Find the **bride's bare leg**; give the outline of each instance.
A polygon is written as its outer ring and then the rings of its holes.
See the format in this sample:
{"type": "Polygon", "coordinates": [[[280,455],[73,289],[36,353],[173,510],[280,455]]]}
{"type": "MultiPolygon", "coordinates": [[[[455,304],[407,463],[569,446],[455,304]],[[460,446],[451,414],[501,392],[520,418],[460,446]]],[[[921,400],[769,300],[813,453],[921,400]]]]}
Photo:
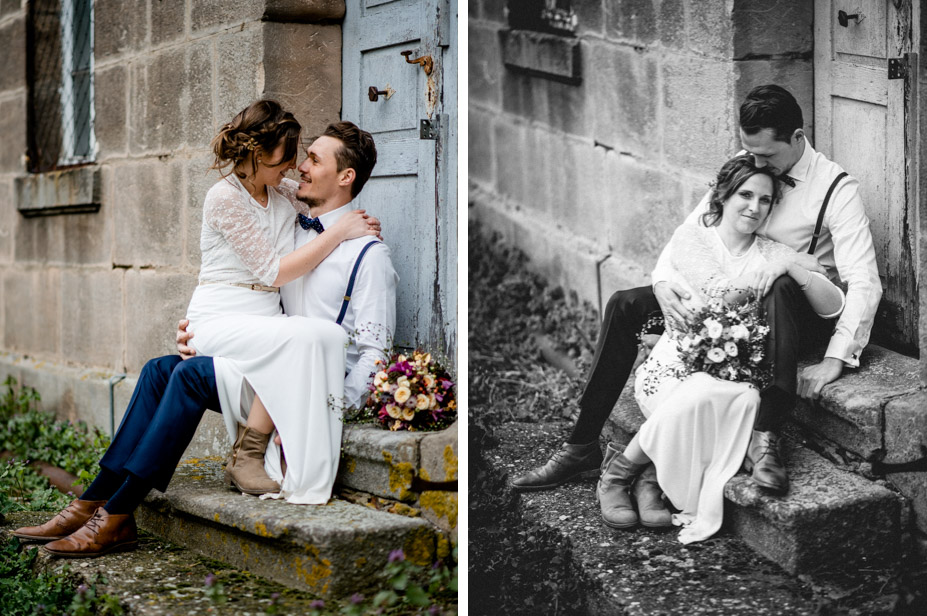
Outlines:
{"type": "Polygon", "coordinates": [[[639,444],[639,439],[636,433],[624,451],[624,456],[633,463],[642,465],[650,462],[651,460],[642,449],[639,444]]]}
{"type": "Polygon", "coordinates": [[[263,434],[268,434],[273,431],[274,425],[272,420],[263,403],[256,394],[248,416],[246,426],[263,434]]]}

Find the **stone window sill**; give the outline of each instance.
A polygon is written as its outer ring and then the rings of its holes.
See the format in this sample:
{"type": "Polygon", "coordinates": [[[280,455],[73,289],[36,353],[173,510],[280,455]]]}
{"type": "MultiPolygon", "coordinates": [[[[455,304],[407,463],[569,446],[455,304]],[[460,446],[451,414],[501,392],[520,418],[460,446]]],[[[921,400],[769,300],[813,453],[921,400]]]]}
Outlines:
{"type": "Polygon", "coordinates": [[[501,30],[500,35],[503,63],[510,69],[571,84],[579,84],[581,80],[580,43],[578,38],[525,30],[511,30],[501,30]]]}
{"type": "Polygon", "coordinates": [[[71,214],[94,213],[99,211],[101,202],[101,174],[99,165],[89,165],[19,177],[15,179],[15,194],[17,210],[26,218],[32,217],[71,214]]]}

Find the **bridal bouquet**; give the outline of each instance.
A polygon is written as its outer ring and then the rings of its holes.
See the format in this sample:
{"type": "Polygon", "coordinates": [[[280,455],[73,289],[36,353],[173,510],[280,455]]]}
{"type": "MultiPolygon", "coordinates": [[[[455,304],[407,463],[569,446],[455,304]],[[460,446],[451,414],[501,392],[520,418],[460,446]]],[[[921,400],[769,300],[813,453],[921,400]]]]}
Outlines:
{"type": "Polygon", "coordinates": [[[370,387],[371,392],[364,410],[364,416],[392,430],[440,430],[450,425],[456,417],[455,385],[446,369],[434,359],[430,353],[416,350],[410,355],[395,352],[386,363],[378,360],[378,370],[370,387]]]}
{"type": "Polygon", "coordinates": [[[703,372],[722,380],[747,382],[762,390],[771,383],[772,373],[771,367],[765,359],[765,346],[769,328],[758,312],[759,304],[754,300],[739,306],[726,305],[717,297],[709,299],[707,305],[696,313],[677,333],[675,341],[687,374],[703,372]]]}

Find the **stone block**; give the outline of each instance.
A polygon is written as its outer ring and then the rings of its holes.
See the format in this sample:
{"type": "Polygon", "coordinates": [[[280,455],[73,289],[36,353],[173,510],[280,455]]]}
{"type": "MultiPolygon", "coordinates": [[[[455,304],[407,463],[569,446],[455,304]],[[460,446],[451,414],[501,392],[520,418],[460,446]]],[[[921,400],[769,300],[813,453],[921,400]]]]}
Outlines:
{"type": "MultiPolygon", "coordinates": [[[[596,246],[587,241],[584,237],[574,235],[570,237],[565,237],[563,244],[555,249],[550,250],[549,255],[550,260],[545,269],[549,272],[548,276],[551,281],[567,290],[576,292],[580,302],[588,302],[594,306],[599,305],[600,300],[599,295],[598,263],[606,258],[606,253],[596,246]]],[[[544,241],[549,241],[549,233],[545,227],[542,233],[544,241]]]]}
{"type": "Polygon", "coordinates": [[[146,42],[148,26],[148,10],[127,10],[124,0],[97,0],[94,4],[94,54],[97,61],[131,51],[140,49],[146,42]]]}
{"type": "Polygon", "coordinates": [[[603,36],[605,33],[605,3],[581,1],[572,3],[572,8],[575,12],[577,20],[576,35],[581,38],[587,35],[603,36]]]}
{"type": "Polygon", "coordinates": [[[123,195],[137,195],[138,199],[124,199],[118,208],[114,209],[114,223],[117,230],[113,257],[115,264],[140,266],[155,265],[179,265],[182,261],[183,224],[181,215],[183,204],[182,162],[163,162],[157,161],[121,165],[119,169],[119,189],[117,193],[123,195]]]}
{"type": "Polygon", "coordinates": [[[19,267],[13,270],[7,270],[3,278],[4,349],[8,350],[49,357],[54,357],[61,352],[60,337],[62,326],[62,303],[61,272],[56,268],[35,269],[19,267]]]}
{"type": "Polygon", "coordinates": [[[171,48],[162,52],[148,56],[145,63],[133,66],[133,72],[138,73],[130,95],[132,110],[130,114],[130,146],[132,154],[170,152],[178,148],[184,141],[181,107],[181,101],[192,80],[203,75],[185,75],[185,50],[181,48],[171,48]]]}
{"type": "Polygon", "coordinates": [[[499,32],[502,62],[510,69],[525,71],[532,74],[570,81],[577,81],[581,78],[580,47],[580,39],[524,30],[503,30],[499,32]]]}
{"type": "Polygon", "coordinates": [[[481,23],[475,23],[471,21],[468,25],[469,46],[468,57],[468,94],[470,102],[477,101],[486,105],[498,108],[501,104],[501,85],[505,75],[502,66],[501,53],[498,30],[481,23]]]}
{"type": "Polygon", "coordinates": [[[496,187],[500,194],[515,201],[520,202],[524,198],[525,188],[524,178],[525,174],[524,157],[523,155],[527,130],[526,126],[505,122],[495,124],[494,142],[495,146],[495,160],[494,165],[498,178],[496,187]]]}
{"type": "Polygon", "coordinates": [[[596,140],[620,151],[632,152],[636,157],[658,152],[661,133],[658,126],[657,117],[660,100],[658,85],[658,62],[653,56],[640,54],[623,47],[605,42],[589,42],[588,73],[597,75],[587,86],[590,98],[586,112],[593,118],[593,135],[596,140]]]}
{"type": "Polygon", "coordinates": [[[213,117],[212,63],[213,47],[209,40],[188,45],[185,49],[183,71],[182,88],[179,98],[182,132],[182,140],[189,148],[208,150],[208,146],[215,134],[217,123],[213,117]]]}
{"type": "MultiPolygon", "coordinates": [[[[577,84],[549,80],[535,79],[534,87],[526,93],[536,107],[536,118],[548,124],[552,129],[587,138],[592,138],[592,121],[595,116],[589,114],[593,101],[589,93],[591,78],[577,84]]],[[[587,48],[584,44],[581,53],[584,71],[586,72],[587,48]]]]}
{"type": "Polygon", "coordinates": [[[469,110],[468,133],[467,139],[468,173],[470,178],[477,178],[482,181],[492,184],[495,180],[494,153],[494,119],[496,114],[471,105],[469,110]]]}
{"type": "Polygon", "coordinates": [[[127,151],[127,106],[128,72],[125,65],[117,64],[103,69],[99,69],[94,73],[95,136],[99,151],[98,160],[103,161],[112,156],[124,155],[127,151]]]}
{"type": "Polygon", "coordinates": [[[12,181],[4,179],[0,181],[0,265],[5,265],[11,263],[13,257],[14,237],[14,231],[15,227],[18,222],[19,214],[16,212],[15,205],[12,181]]]}
{"type": "Polygon", "coordinates": [[[900,548],[900,515],[901,499],[887,489],[835,468],[828,462],[813,452],[786,442],[784,448],[790,480],[790,491],[784,498],[769,495],[755,485],[746,473],[737,475],[725,486],[725,496],[733,505],[727,509],[735,532],[752,548],[778,564],[790,574],[810,573],[825,569],[840,569],[845,567],[874,566],[895,562],[900,548]]]}
{"type": "Polygon", "coordinates": [[[660,40],[663,46],[678,50],[684,49],[687,43],[686,34],[686,25],[685,4],[684,0],[663,0],[659,5],[658,28],[660,40]]]}
{"type": "Polygon", "coordinates": [[[224,26],[239,25],[260,20],[264,12],[265,0],[231,0],[227,2],[217,3],[213,0],[190,0],[191,31],[195,33],[204,30],[216,30],[224,26]]]}
{"type": "Polygon", "coordinates": [[[203,416],[194,436],[184,453],[181,459],[213,457],[221,457],[223,460],[230,450],[232,445],[221,413],[207,411],[203,416]]]}
{"type": "Polygon", "coordinates": [[[160,44],[182,38],[185,33],[185,19],[186,11],[184,2],[154,2],[150,4],[151,22],[151,43],[156,46],[160,44]]]}
{"type": "Polygon", "coordinates": [[[606,37],[636,43],[642,45],[649,45],[659,39],[658,19],[653,0],[626,0],[619,3],[609,2],[605,3],[606,8],[605,17],[605,27],[606,37]]]}
{"type": "MultiPolygon", "coordinates": [[[[264,89],[263,70],[263,53],[264,49],[261,24],[254,24],[241,30],[235,29],[223,34],[216,39],[216,90],[223,94],[216,97],[216,121],[220,125],[231,120],[236,114],[262,95],[264,89]]],[[[223,7],[222,12],[227,12],[228,7],[223,7]]]]}
{"type": "MultiPolygon", "coordinates": [[[[24,16],[12,19],[0,27],[0,56],[4,61],[3,69],[0,73],[0,90],[10,90],[26,86],[26,29],[24,16]]],[[[21,116],[20,121],[24,122],[25,118],[21,116]]]]}
{"type": "Polygon", "coordinates": [[[27,149],[26,116],[26,105],[25,92],[22,95],[0,101],[0,133],[3,137],[4,147],[0,148],[0,173],[21,173],[25,171],[24,160],[27,149]]]}
{"type": "MultiPolygon", "coordinates": [[[[550,221],[552,225],[562,226],[578,213],[572,210],[576,203],[563,203],[556,200],[550,192],[549,169],[552,151],[557,151],[567,154],[568,151],[564,144],[555,150],[551,150],[547,147],[552,137],[543,125],[529,125],[525,130],[525,145],[519,156],[519,166],[524,176],[525,192],[518,199],[526,208],[525,215],[536,216],[550,221]]],[[[558,161],[567,167],[571,167],[565,157],[558,161]]]]}
{"type": "Polygon", "coordinates": [[[327,125],[340,119],[341,101],[341,28],[337,25],[326,25],[265,22],[261,24],[263,41],[263,71],[264,79],[262,96],[278,100],[286,109],[291,110],[303,127],[303,136],[319,135],[327,125]]]}
{"type": "Polygon", "coordinates": [[[164,355],[176,354],[175,334],[177,322],[186,315],[186,309],[198,280],[192,272],[183,274],[163,273],[152,270],[133,270],[126,271],[125,283],[126,287],[125,313],[126,317],[126,369],[131,372],[139,372],[147,360],[164,355]]]}
{"type": "Polygon", "coordinates": [[[684,167],[690,171],[714,174],[721,165],[735,150],[736,122],[734,104],[731,99],[734,77],[730,62],[712,61],[694,57],[668,60],[663,63],[663,151],[668,163],[684,167]]]}
{"type": "Polygon", "coordinates": [[[346,425],[342,441],[342,461],[339,469],[337,482],[350,488],[393,499],[410,502],[414,502],[418,496],[412,490],[412,481],[419,469],[420,459],[419,445],[424,433],[390,432],[371,425],[346,425]]]}
{"type": "MultiPolygon", "coordinates": [[[[853,371],[846,371],[841,378],[824,388],[820,400],[813,405],[801,400],[792,414],[792,418],[820,435],[857,455],[869,460],[877,458],[887,444],[885,431],[887,427],[886,406],[891,400],[915,391],[919,385],[917,360],[894,353],[876,345],[869,345],[862,356],[860,369],[853,371]]],[[[903,421],[903,412],[894,421],[903,421]]]]}
{"type": "Polygon", "coordinates": [[[792,59],[759,59],[734,61],[736,78],[735,95],[737,109],[750,90],[759,85],[774,83],[783,86],[794,95],[802,110],[806,133],[813,142],[814,98],[814,73],[812,60],[792,59]]]}
{"type": "Polygon", "coordinates": [[[760,5],[749,0],[736,0],[733,6],[732,17],[734,32],[733,58],[739,59],[749,56],[761,56],[804,53],[810,55],[813,51],[813,3],[797,2],[790,0],[776,0],[760,5]]]}
{"type": "Polygon", "coordinates": [[[0,18],[5,17],[21,10],[23,6],[21,0],[0,0],[0,18]]]}
{"type": "MultiPolygon", "coordinates": [[[[885,462],[894,463],[910,462],[922,458],[927,452],[927,400],[922,390],[893,399],[885,405],[885,462]]],[[[927,532],[927,477],[922,473],[891,473],[887,477],[912,504],[915,524],[921,532],[927,532]]]]}
{"type": "Polygon", "coordinates": [[[627,256],[614,252],[600,264],[599,269],[600,286],[602,299],[598,309],[600,315],[604,314],[604,309],[608,300],[615,291],[651,285],[650,269],[645,268],[635,261],[632,256],[627,256]]]}
{"type": "Polygon", "coordinates": [[[690,3],[688,16],[687,27],[688,48],[695,54],[718,58],[726,61],[730,59],[733,49],[734,28],[728,1],[714,0],[709,2],[690,3]]]}
{"type": "Polygon", "coordinates": [[[205,153],[190,159],[186,164],[185,181],[187,198],[183,216],[183,243],[184,263],[193,271],[198,270],[201,261],[200,240],[202,221],[202,210],[206,193],[221,177],[219,171],[210,169],[214,158],[210,155],[205,153]]]}
{"type": "Polygon", "coordinates": [[[124,287],[123,269],[110,270],[64,270],[61,274],[61,356],[68,358],[79,358],[83,365],[94,366],[121,371],[124,363],[125,335],[125,321],[123,309],[124,287]]]}

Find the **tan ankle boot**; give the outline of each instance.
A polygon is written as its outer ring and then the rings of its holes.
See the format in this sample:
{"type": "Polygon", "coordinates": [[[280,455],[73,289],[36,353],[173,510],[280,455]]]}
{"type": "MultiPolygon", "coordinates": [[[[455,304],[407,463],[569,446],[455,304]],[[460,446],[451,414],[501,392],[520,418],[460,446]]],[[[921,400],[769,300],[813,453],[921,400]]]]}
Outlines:
{"type": "Polygon", "coordinates": [[[279,484],[268,476],[264,469],[264,454],[270,438],[270,434],[262,434],[246,426],[234,446],[232,453],[232,458],[225,470],[226,478],[233,487],[244,493],[256,495],[268,493],[279,492],[280,488],[279,484]]]}
{"type": "Polygon", "coordinates": [[[625,457],[622,452],[609,443],[607,447],[605,459],[602,464],[600,478],[597,486],[596,495],[600,505],[603,522],[610,527],[618,529],[625,529],[635,527],[638,521],[638,516],[634,509],[629,492],[630,487],[636,477],[643,469],[645,465],[635,464],[625,457]]]}
{"type": "Polygon", "coordinates": [[[662,491],[658,484],[655,467],[652,463],[646,466],[634,485],[633,492],[637,505],[641,524],[646,527],[659,528],[672,526],[672,518],[671,514],[664,504],[662,498],[662,491]]]}

